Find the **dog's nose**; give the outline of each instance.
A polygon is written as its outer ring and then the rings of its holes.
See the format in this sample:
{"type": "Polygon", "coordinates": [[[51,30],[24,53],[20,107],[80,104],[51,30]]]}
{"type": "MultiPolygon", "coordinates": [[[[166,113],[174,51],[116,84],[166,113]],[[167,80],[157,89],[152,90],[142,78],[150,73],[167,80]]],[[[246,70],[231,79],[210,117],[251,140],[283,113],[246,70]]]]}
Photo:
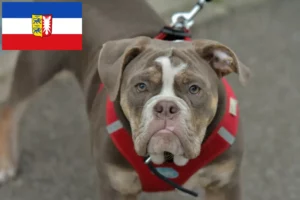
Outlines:
{"type": "Polygon", "coordinates": [[[155,113],[157,117],[162,118],[171,118],[178,113],[179,109],[179,108],[175,102],[171,101],[159,101],[154,107],[154,113],[155,113]]]}

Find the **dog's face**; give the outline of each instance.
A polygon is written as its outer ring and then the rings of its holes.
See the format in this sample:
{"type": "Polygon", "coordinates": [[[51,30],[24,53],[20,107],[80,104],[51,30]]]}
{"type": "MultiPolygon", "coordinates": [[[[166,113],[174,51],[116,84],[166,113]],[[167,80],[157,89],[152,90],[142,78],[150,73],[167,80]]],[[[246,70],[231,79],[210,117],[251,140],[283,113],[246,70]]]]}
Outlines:
{"type": "Polygon", "coordinates": [[[237,58],[231,50],[221,44],[207,40],[201,41],[176,43],[170,42],[153,40],[143,37],[134,39],[115,41],[104,45],[99,60],[99,73],[105,85],[110,83],[107,87],[112,99],[116,99],[119,94],[121,108],[129,122],[131,127],[132,136],[137,154],[143,156],[150,155],[153,162],[159,164],[164,162],[166,152],[174,156],[174,163],[181,166],[186,164],[188,160],[197,157],[200,152],[201,144],[205,135],[207,127],[211,122],[216,114],[218,102],[218,79],[232,71],[239,72],[240,75],[246,75],[240,78],[245,79],[248,73],[246,68],[239,66],[237,58]],[[110,52],[116,50],[119,44],[120,49],[123,45],[127,46],[118,55],[114,62],[109,57],[115,52],[110,52]],[[108,70],[109,64],[104,61],[106,59],[113,63],[108,70]]]}
{"type": "Polygon", "coordinates": [[[139,155],[149,154],[154,163],[159,164],[164,162],[164,152],[168,152],[174,155],[174,162],[179,165],[185,164],[189,158],[195,158],[199,153],[202,140],[206,131],[206,128],[213,118],[217,108],[218,97],[217,88],[217,77],[207,63],[199,61],[193,61],[190,52],[180,52],[175,49],[170,52],[148,52],[143,55],[142,54],[134,61],[127,66],[123,74],[123,79],[121,84],[120,101],[123,111],[130,123],[132,130],[132,134],[136,150],[139,155]],[[149,53],[154,55],[145,62],[144,57],[149,53]]]}

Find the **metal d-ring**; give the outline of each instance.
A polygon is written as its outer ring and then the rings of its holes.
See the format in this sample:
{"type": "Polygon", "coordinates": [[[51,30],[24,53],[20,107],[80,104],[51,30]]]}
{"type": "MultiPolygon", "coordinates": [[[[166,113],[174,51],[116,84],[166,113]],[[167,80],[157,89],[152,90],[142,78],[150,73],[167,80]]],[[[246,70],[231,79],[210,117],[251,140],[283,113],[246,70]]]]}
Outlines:
{"type": "Polygon", "coordinates": [[[208,1],[206,0],[198,0],[197,2],[192,9],[188,12],[180,12],[173,14],[171,20],[172,20],[171,27],[175,28],[176,29],[180,29],[184,28],[189,29],[194,23],[194,18],[201,10],[204,6],[204,4],[208,1]]]}

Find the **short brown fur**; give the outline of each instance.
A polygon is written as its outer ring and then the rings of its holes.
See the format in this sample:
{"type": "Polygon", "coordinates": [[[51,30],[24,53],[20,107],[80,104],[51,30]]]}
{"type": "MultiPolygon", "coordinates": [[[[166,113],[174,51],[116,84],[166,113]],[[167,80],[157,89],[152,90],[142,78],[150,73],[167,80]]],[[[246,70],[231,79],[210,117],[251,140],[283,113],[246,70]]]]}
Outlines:
{"type": "MultiPolygon", "coordinates": [[[[17,112],[18,106],[32,95],[55,75],[63,70],[71,71],[77,79],[86,98],[91,127],[91,144],[100,182],[99,187],[100,199],[125,200],[136,200],[138,195],[141,191],[137,175],[127,161],[114,146],[105,127],[105,102],[108,95],[113,100],[119,117],[127,130],[131,133],[140,126],[141,111],[144,104],[151,96],[145,96],[138,105],[131,100],[133,97],[137,98],[125,82],[130,82],[130,73],[134,71],[135,75],[147,72],[147,76],[155,88],[161,88],[162,82],[162,66],[155,64],[154,59],[160,56],[169,56],[174,67],[183,62],[190,66],[196,63],[202,66],[201,71],[206,76],[199,76],[205,84],[208,97],[207,104],[199,110],[192,110],[194,116],[191,120],[199,130],[204,127],[203,138],[204,142],[224,114],[224,89],[219,78],[231,71],[238,73],[241,81],[245,82],[249,77],[249,70],[241,64],[232,50],[225,46],[214,41],[200,40],[189,43],[176,43],[153,40],[149,37],[154,37],[164,24],[163,20],[144,2],[140,0],[101,0],[97,1],[83,0],[83,51],[76,52],[60,51],[21,51],[17,60],[11,92],[4,106],[0,107],[0,172],[6,175],[4,182],[15,174],[9,175],[9,170],[17,171],[18,167],[18,161],[14,161],[11,150],[13,145],[11,134],[14,122],[13,115],[17,112]],[[218,68],[210,61],[217,62],[221,61],[214,58],[211,51],[216,48],[222,49],[229,54],[233,62],[221,62],[218,68]],[[100,83],[105,83],[105,88],[103,92],[97,93],[98,88],[100,83]],[[135,186],[128,188],[128,181],[135,186]],[[112,177],[117,173],[120,178],[112,177]],[[108,22],[101,16],[107,16],[108,22]],[[196,118],[201,114],[202,118],[196,118]],[[142,8],[143,12],[139,12],[142,8]]],[[[240,165],[242,156],[242,133],[240,128],[237,140],[232,147],[192,177],[190,182],[193,187],[202,185],[206,190],[206,200],[241,200],[239,174],[240,165]]],[[[179,88],[181,84],[189,81],[190,74],[183,72],[176,77],[175,89],[180,98],[179,88]]],[[[199,73],[199,68],[193,67],[195,74],[199,73]]],[[[153,91],[152,96],[159,93],[159,89],[153,91]]]]}

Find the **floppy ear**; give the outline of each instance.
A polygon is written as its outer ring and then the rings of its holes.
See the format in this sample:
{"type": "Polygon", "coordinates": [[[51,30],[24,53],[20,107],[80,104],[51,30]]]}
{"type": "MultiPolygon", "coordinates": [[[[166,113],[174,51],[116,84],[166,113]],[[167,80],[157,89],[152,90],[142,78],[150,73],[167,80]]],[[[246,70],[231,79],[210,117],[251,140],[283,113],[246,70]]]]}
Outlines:
{"type": "Polygon", "coordinates": [[[151,38],[145,37],[137,37],[132,39],[125,39],[110,41],[103,44],[102,48],[99,55],[98,64],[98,72],[100,76],[101,81],[104,85],[107,90],[112,101],[116,99],[118,95],[123,71],[126,65],[138,55],[142,52],[144,48],[149,42],[151,38]]]}
{"type": "Polygon", "coordinates": [[[197,53],[210,64],[210,65],[214,70],[219,77],[222,77],[233,72],[237,73],[239,76],[239,80],[244,86],[246,83],[249,79],[251,75],[249,68],[247,67],[239,61],[236,55],[231,49],[226,46],[215,41],[207,40],[194,40],[193,43],[197,53]]]}

